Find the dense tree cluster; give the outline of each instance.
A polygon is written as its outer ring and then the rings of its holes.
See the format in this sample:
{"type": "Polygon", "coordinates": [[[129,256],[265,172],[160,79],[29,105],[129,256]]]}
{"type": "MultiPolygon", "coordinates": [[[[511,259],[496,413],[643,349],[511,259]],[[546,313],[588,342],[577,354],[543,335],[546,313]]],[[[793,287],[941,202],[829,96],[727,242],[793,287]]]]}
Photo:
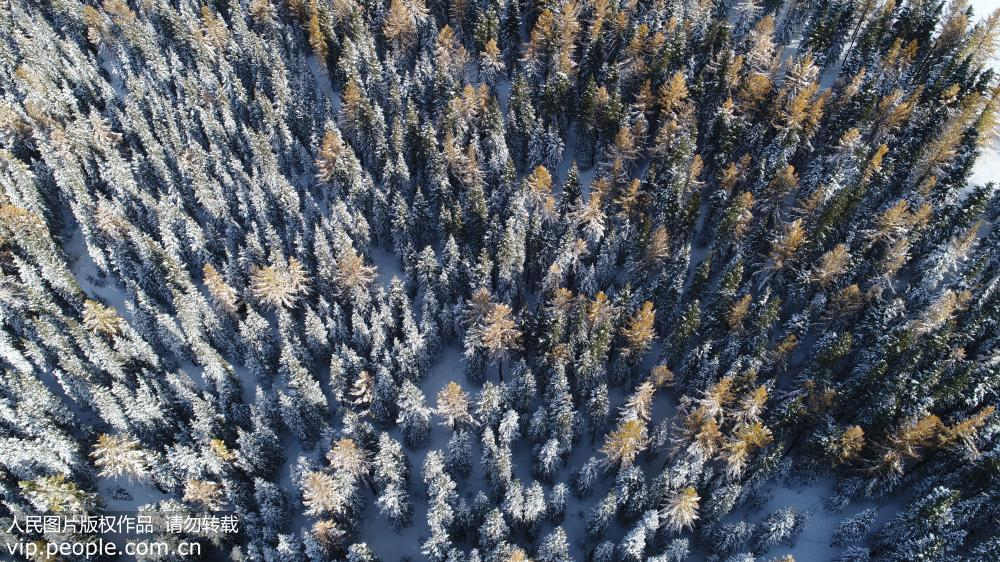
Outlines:
{"type": "Polygon", "coordinates": [[[827,509],[845,511],[831,538],[841,561],[996,560],[1000,555],[1000,418],[994,414],[1000,375],[1000,190],[968,183],[974,161],[997,129],[1000,83],[986,63],[1000,42],[1000,12],[980,21],[964,1],[912,0],[510,0],[211,0],[6,0],[0,8],[0,515],[106,510],[109,484],[148,497],[147,511],[228,510],[240,515],[240,534],[203,539],[217,556],[249,561],[395,560],[403,555],[435,561],[680,561],[695,553],[720,561],[768,560],[800,534],[810,515],[790,506],[748,518],[779,479],[821,475],[836,484],[827,509]],[[370,530],[390,526],[413,540],[394,546],[373,542],[370,530]],[[873,499],[900,509],[864,510],[853,503],[873,499]]]}

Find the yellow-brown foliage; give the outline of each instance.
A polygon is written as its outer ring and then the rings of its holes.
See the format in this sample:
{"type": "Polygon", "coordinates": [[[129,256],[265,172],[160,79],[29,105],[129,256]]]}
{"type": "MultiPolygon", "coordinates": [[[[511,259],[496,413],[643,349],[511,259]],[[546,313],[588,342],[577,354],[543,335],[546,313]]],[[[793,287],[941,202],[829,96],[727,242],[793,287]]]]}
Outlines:
{"type": "Polygon", "coordinates": [[[976,458],[980,455],[975,442],[979,430],[994,413],[996,409],[992,404],[981,409],[977,412],[966,419],[962,420],[951,426],[946,428],[943,437],[944,444],[957,444],[964,448],[970,458],[976,458]]]}
{"type": "Polygon", "coordinates": [[[859,310],[865,301],[865,295],[857,284],[852,284],[837,292],[831,300],[830,305],[830,309],[832,313],[838,316],[847,316],[859,310]]]}
{"type": "Polygon", "coordinates": [[[210,449],[216,457],[223,461],[230,461],[235,460],[236,454],[230,450],[222,439],[214,438],[209,441],[210,449]]]}
{"type": "Polygon", "coordinates": [[[787,357],[798,345],[798,338],[795,333],[791,333],[776,344],[775,348],[772,353],[772,357],[775,362],[784,365],[784,362],[787,357]]]}
{"type": "Polygon", "coordinates": [[[336,522],[330,519],[323,519],[315,522],[311,528],[311,534],[317,541],[328,549],[341,548],[346,540],[347,534],[344,530],[340,528],[336,522]]]}
{"type": "Polygon", "coordinates": [[[528,200],[547,215],[551,215],[554,210],[555,201],[552,192],[552,177],[546,166],[538,165],[525,179],[525,187],[527,188],[528,200]]]}
{"type": "Polygon", "coordinates": [[[712,417],[721,414],[724,408],[733,401],[734,397],[733,388],[734,378],[731,376],[725,376],[706,390],[699,402],[700,407],[704,408],[707,416],[712,417]]]}
{"type": "Polygon", "coordinates": [[[328,52],[327,38],[322,25],[320,12],[318,6],[318,0],[311,0],[309,7],[309,18],[307,24],[308,41],[313,53],[320,64],[325,65],[328,52]]]}
{"type": "Polygon", "coordinates": [[[451,381],[437,394],[437,402],[436,413],[444,418],[445,425],[453,428],[457,425],[464,423],[474,424],[474,420],[469,411],[469,399],[467,394],[458,383],[451,381]]]}
{"type": "Polygon", "coordinates": [[[748,293],[736,301],[731,305],[726,317],[727,324],[730,330],[737,331],[741,330],[743,321],[747,314],[751,303],[752,295],[748,293]]]}
{"type": "Polygon", "coordinates": [[[304,514],[314,516],[326,513],[339,513],[346,508],[346,502],[341,499],[343,485],[326,472],[312,471],[307,473],[303,476],[302,485],[303,489],[302,502],[306,509],[304,514]]]}
{"type": "Polygon", "coordinates": [[[734,240],[739,240],[747,231],[753,218],[754,197],[749,191],[744,191],[734,197],[732,202],[726,212],[724,219],[724,223],[725,229],[734,240]]]}
{"type": "Polygon", "coordinates": [[[655,317],[655,311],[653,307],[653,303],[649,301],[644,301],[640,308],[630,320],[627,326],[623,331],[623,335],[626,341],[626,346],[623,353],[632,356],[638,356],[644,353],[650,346],[656,334],[654,325],[655,317]]]}
{"type": "Polygon", "coordinates": [[[881,170],[883,159],[889,150],[887,145],[883,144],[877,147],[865,168],[862,174],[861,183],[863,185],[868,183],[875,174],[881,170]]]}
{"type": "Polygon", "coordinates": [[[253,0],[250,3],[249,8],[250,14],[257,23],[268,24],[274,22],[276,15],[276,9],[270,0],[253,0]]]}
{"type": "Polygon", "coordinates": [[[631,181],[628,186],[621,190],[620,194],[614,201],[620,208],[619,216],[626,217],[632,216],[637,209],[641,207],[640,203],[643,195],[640,190],[641,184],[640,180],[636,178],[631,181]]]}
{"type": "Polygon", "coordinates": [[[606,436],[601,452],[606,455],[608,464],[620,464],[623,469],[631,466],[638,455],[646,448],[648,440],[646,426],[644,422],[638,419],[626,419],[615,430],[606,436]]]}
{"type": "Polygon", "coordinates": [[[656,391],[656,386],[650,381],[645,381],[637,387],[635,391],[626,401],[623,407],[622,418],[627,419],[633,418],[648,422],[650,418],[653,399],[656,391]]]}
{"type": "Polygon", "coordinates": [[[208,6],[201,6],[202,27],[201,32],[203,40],[214,49],[219,50],[223,49],[228,41],[228,29],[223,19],[215,14],[208,6]]]}
{"type": "Polygon", "coordinates": [[[851,258],[846,245],[842,243],[836,245],[834,248],[823,254],[812,275],[812,279],[821,286],[825,287],[831,283],[846,270],[850,262],[851,258]]]}
{"type": "Polygon", "coordinates": [[[661,114],[665,115],[676,111],[679,106],[688,96],[688,91],[684,74],[680,71],[677,71],[661,86],[658,101],[661,114]]]}
{"type": "Polygon", "coordinates": [[[813,413],[821,413],[827,411],[832,408],[837,397],[837,392],[824,384],[817,384],[813,379],[808,379],[803,383],[803,387],[806,393],[806,403],[809,411],[813,413]]]}
{"type": "Polygon", "coordinates": [[[736,435],[738,439],[748,444],[751,449],[761,448],[766,446],[773,442],[773,436],[771,431],[758,420],[740,427],[736,435]]]}
{"type": "Polygon", "coordinates": [[[651,234],[645,248],[645,258],[648,265],[655,266],[670,255],[670,241],[668,232],[664,226],[659,226],[651,234]]]}
{"type": "Polygon", "coordinates": [[[114,336],[119,334],[121,329],[121,319],[118,315],[115,310],[96,301],[88,300],[84,303],[83,322],[85,327],[90,330],[97,333],[109,336],[114,336]]]}
{"type": "Polygon", "coordinates": [[[893,277],[909,259],[910,255],[909,253],[911,244],[908,238],[899,238],[887,249],[884,256],[877,265],[879,272],[887,279],[893,277]]]}
{"type": "Polygon", "coordinates": [[[1000,9],[996,9],[986,18],[977,24],[967,39],[959,56],[969,58],[972,68],[979,68],[993,57],[1000,47],[1000,9]]]}
{"type": "Polygon", "coordinates": [[[931,332],[941,326],[950,319],[955,312],[963,308],[973,295],[968,291],[956,292],[948,289],[941,296],[925,309],[922,315],[914,321],[913,327],[918,334],[923,334],[931,332]]]}
{"type": "Polygon", "coordinates": [[[493,304],[481,322],[470,330],[470,336],[494,358],[502,358],[508,351],[519,348],[521,333],[513,316],[511,308],[506,304],[493,304]]]}
{"type": "Polygon", "coordinates": [[[330,128],[325,131],[315,163],[317,170],[316,177],[318,181],[326,183],[333,179],[337,163],[341,155],[345,153],[345,146],[338,130],[334,128],[330,128]]]}
{"type": "Polygon", "coordinates": [[[90,42],[96,45],[100,43],[108,32],[104,17],[98,10],[91,6],[85,5],[82,12],[82,18],[87,30],[87,37],[90,42]]]}
{"type": "Polygon", "coordinates": [[[230,314],[236,314],[238,298],[236,291],[226,283],[221,274],[210,264],[203,265],[203,276],[205,284],[212,296],[221,308],[230,314]]]}
{"type": "Polygon", "coordinates": [[[670,498],[661,513],[664,520],[664,524],[671,532],[680,532],[693,526],[694,522],[699,518],[698,513],[700,501],[700,497],[694,487],[686,487],[678,492],[670,498]]]}
{"type": "Polygon", "coordinates": [[[856,459],[864,447],[865,443],[864,431],[860,426],[854,425],[845,429],[836,442],[835,456],[838,463],[845,463],[856,459]]]}
{"type": "Polygon", "coordinates": [[[926,225],[933,213],[933,207],[928,203],[923,204],[922,206],[911,212],[908,201],[901,199],[881,214],[876,222],[876,231],[870,236],[878,240],[892,240],[905,235],[913,229],[926,225]]]}
{"type": "Polygon", "coordinates": [[[903,456],[913,458],[919,458],[922,449],[931,445],[935,445],[940,436],[944,435],[945,428],[939,417],[933,414],[929,414],[910,422],[901,427],[890,439],[893,449],[903,456]]]}
{"type": "Polygon", "coordinates": [[[251,291],[254,297],[264,304],[277,308],[292,308],[299,297],[307,292],[308,278],[304,267],[296,258],[290,258],[285,265],[273,264],[269,266],[256,268],[251,275],[251,291]]]}
{"type": "Polygon", "coordinates": [[[375,279],[376,267],[365,265],[363,257],[357,254],[353,248],[348,247],[342,250],[337,259],[334,275],[334,281],[342,291],[351,291],[363,289],[375,279]]]}
{"type": "Polygon", "coordinates": [[[111,478],[123,476],[130,478],[143,478],[149,475],[147,452],[143,450],[139,441],[128,436],[102,434],[99,435],[90,455],[101,476],[111,478]]]}
{"type": "Polygon", "coordinates": [[[217,511],[223,506],[223,490],[221,485],[211,481],[194,479],[190,479],[185,482],[183,501],[198,504],[204,509],[210,511],[217,511]]]}
{"type": "Polygon", "coordinates": [[[759,72],[753,72],[745,80],[739,93],[739,97],[743,105],[751,107],[755,107],[761,104],[771,92],[772,88],[772,81],[767,75],[759,72]]]}
{"type": "Polygon", "coordinates": [[[383,27],[383,32],[387,40],[398,46],[411,46],[415,41],[417,34],[417,26],[428,16],[428,10],[422,0],[392,0],[383,27]]]}
{"type": "Polygon", "coordinates": [[[369,465],[368,456],[367,451],[361,447],[353,440],[349,438],[343,438],[336,441],[328,452],[326,456],[330,464],[331,469],[336,473],[342,473],[354,478],[367,474],[369,465]]]}
{"type": "Polygon", "coordinates": [[[352,127],[357,127],[360,122],[365,103],[365,99],[362,90],[355,77],[350,75],[344,87],[341,98],[341,117],[346,124],[352,127]]]}
{"type": "Polygon", "coordinates": [[[784,232],[774,240],[770,254],[771,263],[768,266],[773,269],[779,270],[786,266],[793,258],[801,246],[805,243],[807,238],[805,229],[802,224],[802,219],[797,219],[789,223],[785,223],[784,232]]]}
{"type": "Polygon", "coordinates": [[[374,398],[374,390],[375,382],[374,377],[368,370],[361,370],[354,382],[349,392],[352,404],[363,412],[367,414],[367,409],[371,404],[374,398]]]}
{"type": "Polygon", "coordinates": [[[768,390],[766,386],[760,385],[743,396],[735,413],[735,419],[742,424],[751,423],[758,420],[763,411],[768,398],[768,390]]]}
{"type": "Polygon", "coordinates": [[[657,388],[669,386],[674,383],[674,373],[665,365],[660,365],[654,366],[650,373],[650,379],[657,388]]]}
{"type": "Polygon", "coordinates": [[[599,291],[594,297],[594,299],[588,303],[587,310],[587,316],[592,329],[605,325],[611,317],[613,313],[613,308],[604,291],[599,291]]]}
{"type": "Polygon", "coordinates": [[[777,174],[774,177],[769,184],[768,189],[773,196],[779,198],[790,192],[798,186],[799,178],[793,165],[788,164],[777,174]]]}

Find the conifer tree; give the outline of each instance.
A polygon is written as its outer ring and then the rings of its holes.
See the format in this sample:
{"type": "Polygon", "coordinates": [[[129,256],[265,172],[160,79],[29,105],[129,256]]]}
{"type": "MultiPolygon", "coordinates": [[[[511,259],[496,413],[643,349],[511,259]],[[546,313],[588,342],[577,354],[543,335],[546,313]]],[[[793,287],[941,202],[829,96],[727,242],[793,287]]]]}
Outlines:
{"type": "Polygon", "coordinates": [[[91,455],[102,476],[113,477],[126,476],[130,478],[142,478],[148,476],[149,472],[147,463],[148,455],[141,447],[139,442],[126,436],[111,436],[103,433],[98,438],[91,455]]]}

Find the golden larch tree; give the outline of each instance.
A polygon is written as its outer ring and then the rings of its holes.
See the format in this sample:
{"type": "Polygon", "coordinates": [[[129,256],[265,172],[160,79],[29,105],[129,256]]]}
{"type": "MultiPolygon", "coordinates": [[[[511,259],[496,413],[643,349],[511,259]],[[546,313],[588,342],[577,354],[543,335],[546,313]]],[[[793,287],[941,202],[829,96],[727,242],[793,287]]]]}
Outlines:
{"type": "Polygon", "coordinates": [[[645,301],[630,320],[622,332],[626,344],[623,353],[632,358],[638,358],[648,350],[655,337],[655,310],[651,301],[645,301]]]}
{"type": "Polygon", "coordinates": [[[109,336],[114,336],[120,333],[122,320],[118,315],[115,310],[96,301],[92,300],[88,300],[84,303],[83,324],[87,329],[97,333],[109,336]]]}
{"type": "Polygon", "coordinates": [[[859,426],[853,425],[844,430],[840,437],[835,441],[835,458],[838,463],[844,463],[849,462],[857,458],[863,449],[865,444],[865,437],[863,429],[859,426]]]}
{"type": "Polygon", "coordinates": [[[498,362],[499,374],[500,379],[503,380],[503,360],[510,351],[519,348],[521,333],[513,316],[509,304],[496,303],[491,306],[483,320],[471,329],[470,334],[478,346],[486,350],[490,357],[498,362]]]}
{"type": "Polygon", "coordinates": [[[200,505],[204,509],[210,511],[217,511],[223,506],[223,490],[221,485],[211,481],[194,479],[190,479],[185,482],[183,501],[200,505]]]}
{"type": "Polygon", "coordinates": [[[203,265],[203,276],[205,284],[210,293],[218,305],[229,314],[235,314],[237,310],[238,297],[236,291],[226,283],[221,274],[210,264],[203,265]]]}
{"type": "Polygon", "coordinates": [[[417,38],[418,25],[427,18],[428,12],[423,0],[392,0],[383,27],[383,32],[387,40],[398,48],[411,46],[417,38]]]}
{"type": "Polygon", "coordinates": [[[474,425],[475,420],[473,419],[469,410],[470,404],[468,396],[458,383],[451,381],[437,394],[437,405],[435,412],[444,418],[444,424],[453,429],[460,424],[467,424],[474,425]]]}
{"type": "Polygon", "coordinates": [[[611,465],[618,464],[623,468],[631,467],[637,457],[646,447],[648,443],[646,424],[641,419],[626,419],[613,431],[607,435],[601,451],[606,457],[606,462],[611,465]]]}
{"type": "Polygon", "coordinates": [[[690,486],[680,490],[671,496],[667,501],[661,512],[665,527],[671,532],[681,532],[692,527],[699,517],[698,512],[701,499],[695,488],[690,486]]]}
{"type": "Polygon", "coordinates": [[[352,480],[368,475],[369,465],[368,453],[351,438],[343,438],[336,441],[326,455],[332,470],[336,473],[341,473],[349,476],[352,480]]]}
{"type": "Polygon", "coordinates": [[[250,291],[256,299],[264,304],[277,308],[292,308],[299,297],[307,293],[308,283],[308,277],[304,266],[296,258],[291,258],[284,264],[274,264],[264,267],[255,268],[251,275],[250,291]]]}
{"type": "Polygon", "coordinates": [[[348,292],[365,289],[375,278],[376,268],[365,264],[363,257],[356,253],[353,247],[343,248],[337,259],[334,275],[334,282],[341,291],[348,292]]]}
{"type": "Polygon", "coordinates": [[[822,287],[828,286],[839,276],[846,271],[850,263],[851,257],[845,244],[841,243],[825,253],[824,253],[812,274],[811,278],[822,287]]]}
{"type": "Polygon", "coordinates": [[[149,476],[148,454],[141,446],[138,440],[122,435],[116,436],[105,434],[99,435],[90,455],[101,476],[109,478],[115,478],[124,476],[130,479],[143,478],[149,476]]]}
{"type": "Polygon", "coordinates": [[[805,243],[807,238],[802,219],[801,218],[785,224],[783,233],[774,239],[771,251],[769,255],[770,259],[770,263],[768,267],[775,270],[779,270],[785,267],[794,257],[797,252],[805,243]]]}

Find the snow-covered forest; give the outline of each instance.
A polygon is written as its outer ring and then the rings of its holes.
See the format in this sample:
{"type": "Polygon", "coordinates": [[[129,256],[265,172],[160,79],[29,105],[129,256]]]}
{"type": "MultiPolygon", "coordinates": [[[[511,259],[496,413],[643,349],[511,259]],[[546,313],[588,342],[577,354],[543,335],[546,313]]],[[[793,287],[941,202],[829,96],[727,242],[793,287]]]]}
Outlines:
{"type": "Polygon", "coordinates": [[[0,543],[55,540],[10,528],[17,514],[218,512],[238,515],[239,533],[221,536],[191,532],[167,538],[203,541],[203,559],[255,562],[510,562],[997,561],[1000,555],[1000,201],[1000,165],[977,166],[1000,122],[1000,78],[989,66],[1000,43],[1000,13],[982,14],[958,0],[0,0],[0,543]]]}

